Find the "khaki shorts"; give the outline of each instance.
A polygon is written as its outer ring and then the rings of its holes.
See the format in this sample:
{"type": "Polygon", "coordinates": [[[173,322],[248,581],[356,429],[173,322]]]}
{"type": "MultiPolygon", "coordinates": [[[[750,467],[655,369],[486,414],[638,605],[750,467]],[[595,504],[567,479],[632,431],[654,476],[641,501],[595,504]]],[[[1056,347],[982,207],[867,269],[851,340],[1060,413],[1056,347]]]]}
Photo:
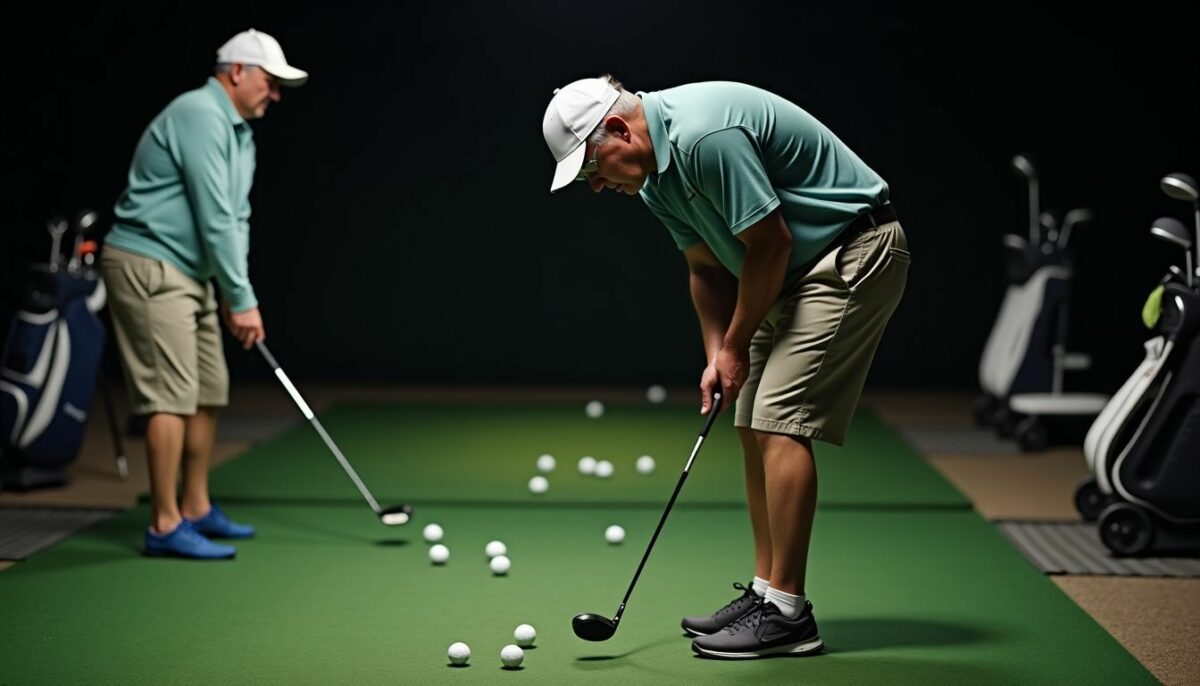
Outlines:
{"type": "Polygon", "coordinates": [[[105,246],[99,266],[108,294],[108,302],[133,414],[167,413],[189,416],[195,414],[197,406],[224,406],[228,404],[229,377],[223,352],[216,299],[212,285],[194,280],[169,263],[105,246]]]}
{"type": "Polygon", "coordinates": [[[824,256],[807,275],[783,294],[755,333],[750,346],[750,371],[736,403],[735,426],[775,433],[805,437],[842,446],[882,333],[904,292],[910,260],[905,234],[897,221],[863,231],[824,256]]]}

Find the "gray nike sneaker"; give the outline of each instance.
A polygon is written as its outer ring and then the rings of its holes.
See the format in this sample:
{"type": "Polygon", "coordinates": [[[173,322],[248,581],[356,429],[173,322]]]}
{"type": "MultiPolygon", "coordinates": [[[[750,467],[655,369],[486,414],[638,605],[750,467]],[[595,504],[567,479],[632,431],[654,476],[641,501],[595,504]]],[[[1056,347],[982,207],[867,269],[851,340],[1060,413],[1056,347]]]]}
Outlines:
{"type": "Polygon", "coordinates": [[[710,615],[692,616],[683,618],[681,625],[684,631],[691,636],[702,636],[714,633],[741,617],[760,601],[761,597],[754,593],[752,589],[739,583],[734,583],[733,587],[743,594],[710,615]]]}
{"type": "Polygon", "coordinates": [[[741,659],[774,656],[800,656],[813,654],[821,651],[823,646],[812,611],[812,603],[807,603],[799,616],[794,619],[787,619],[772,602],[765,601],[755,605],[753,609],[723,629],[711,635],[695,638],[692,643],[692,650],[702,657],[730,659],[741,659]]]}

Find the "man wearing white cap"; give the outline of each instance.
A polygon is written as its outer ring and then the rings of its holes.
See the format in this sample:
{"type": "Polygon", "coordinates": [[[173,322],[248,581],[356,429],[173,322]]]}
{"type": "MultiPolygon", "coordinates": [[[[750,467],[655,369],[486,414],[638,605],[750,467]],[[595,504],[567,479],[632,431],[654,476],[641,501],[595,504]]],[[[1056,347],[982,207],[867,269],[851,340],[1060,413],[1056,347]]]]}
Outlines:
{"type": "Polygon", "coordinates": [[[885,181],[810,113],[775,94],[744,84],[725,82],[694,83],[660,91],[630,93],[609,75],[574,82],[556,91],[542,121],[544,137],[557,163],[551,191],[582,179],[596,192],[606,189],[639,196],[666,228],[688,263],[691,293],[699,319],[708,364],[701,377],[702,414],[710,411],[712,392],[721,390],[724,405],[736,401],[734,423],[743,449],[747,498],[755,549],[754,578],[748,587],[734,583],[741,595],[712,614],[687,617],[681,621],[695,652],[705,657],[734,658],[813,654],[824,648],[803,587],[817,492],[813,439],[842,445],[880,338],[904,291],[910,257],[885,181]]]}
{"type": "Polygon", "coordinates": [[[251,526],[231,521],[209,498],[208,479],[218,408],[228,404],[228,379],[218,320],[219,310],[232,334],[247,348],[266,336],[248,273],[249,197],[257,155],[248,121],[263,117],[271,103],[280,101],[280,87],[304,84],[308,73],[289,65],[276,39],[252,29],[236,35],[217,50],[215,73],[203,86],[178,96],[151,122],[139,140],[128,175],[128,185],[114,207],[115,223],[106,237],[101,266],[132,412],[148,416],[146,439],[152,495],[150,526],[144,536],[145,555],[227,560],[235,555],[234,547],[213,542],[210,538],[247,538],[255,532],[251,526]],[[176,485],[182,465],[183,499],[176,503],[176,485]],[[219,309],[210,279],[216,278],[222,301],[219,309]]]}

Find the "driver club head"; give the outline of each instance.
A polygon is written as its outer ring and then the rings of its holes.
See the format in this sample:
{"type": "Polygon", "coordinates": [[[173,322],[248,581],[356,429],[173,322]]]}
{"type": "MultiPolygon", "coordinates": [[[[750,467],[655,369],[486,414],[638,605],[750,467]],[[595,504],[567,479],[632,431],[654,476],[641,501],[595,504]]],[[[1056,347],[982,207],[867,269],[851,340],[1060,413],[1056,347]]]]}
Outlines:
{"type": "Polygon", "coordinates": [[[1160,182],[1160,188],[1167,196],[1175,199],[1196,203],[1200,198],[1200,188],[1195,180],[1189,175],[1181,173],[1172,173],[1163,177],[1160,182]]]}
{"type": "Polygon", "coordinates": [[[99,217],[98,213],[92,210],[82,210],[76,215],[75,222],[76,231],[81,235],[86,233],[91,230],[96,223],[99,217]]]}
{"type": "Polygon", "coordinates": [[[1067,227],[1088,222],[1094,218],[1094,214],[1090,209],[1084,208],[1077,208],[1069,211],[1064,220],[1064,229],[1067,227]]]}
{"type": "Polygon", "coordinates": [[[572,622],[572,627],[575,634],[581,639],[591,641],[604,641],[612,637],[615,633],[617,626],[614,621],[597,614],[586,613],[573,617],[572,622]]]}
{"type": "Polygon", "coordinates": [[[383,524],[391,526],[398,526],[406,524],[410,521],[413,509],[409,504],[405,504],[385,509],[379,515],[380,519],[383,524]]]}
{"type": "Polygon", "coordinates": [[[1029,158],[1021,154],[1016,154],[1012,160],[1012,167],[1024,176],[1030,179],[1037,179],[1037,172],[1029,158]]]}
{"type": "Polygon", "coordinates": [[[1188,230],[1181,222],[1171,217],[1163,217],[1154,221],[1151,228],[1151,234],[1156,237],[1190,251],[1192,240],[1188,230]]]}

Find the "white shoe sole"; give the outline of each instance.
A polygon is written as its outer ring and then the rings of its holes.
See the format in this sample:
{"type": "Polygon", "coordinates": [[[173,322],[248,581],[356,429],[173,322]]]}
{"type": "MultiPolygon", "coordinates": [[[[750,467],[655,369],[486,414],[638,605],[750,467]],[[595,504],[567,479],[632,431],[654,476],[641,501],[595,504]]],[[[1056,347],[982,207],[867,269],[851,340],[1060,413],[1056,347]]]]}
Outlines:
{"type": "Polygon", "coordinates": [[[707,649],[701,646],[695,646],[696,650],[703,655],[728,659],[750,659],[762,657],[781,655],[802,656],[820,651],[823,647],[823,641],[818,638],[810,641],[792,644],[788,644],[771,648],[749,652],[724,652],[707,649]]]}

